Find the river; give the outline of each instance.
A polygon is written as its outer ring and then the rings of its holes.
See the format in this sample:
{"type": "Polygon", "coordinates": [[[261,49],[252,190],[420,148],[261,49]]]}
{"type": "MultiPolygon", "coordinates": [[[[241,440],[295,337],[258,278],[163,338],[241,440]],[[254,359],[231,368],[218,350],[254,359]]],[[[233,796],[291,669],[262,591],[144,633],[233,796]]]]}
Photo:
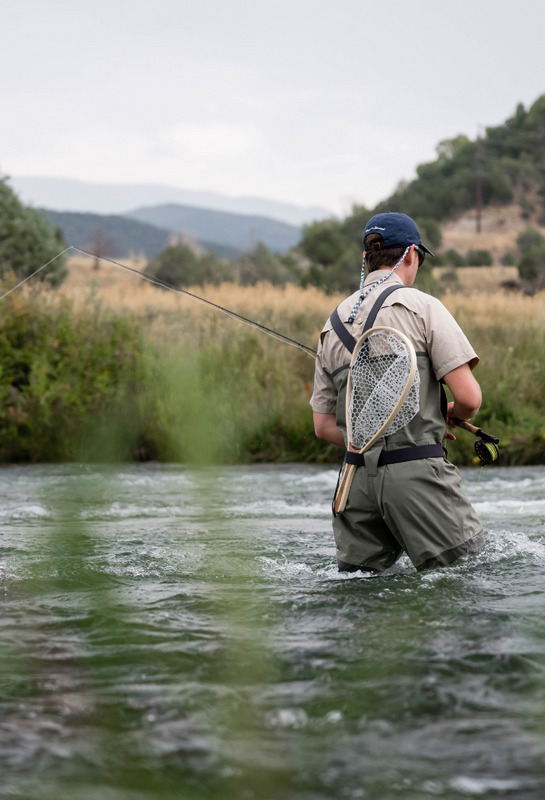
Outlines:
{"type": "MultiPolygon", "coordinates": [[[[158,465],[110,466],[50,465],[3,468],[0,474],[0,570],[2,606],[0,621],[0,796],[63,800],[154,800],[159,797],[192,800],[276,800],[478,798],[541,799],[545,796],[543,741],[545,713],[545,467],[484,469],[478,490],[477,507],[489,534],[483,552],[448,568],[417,574],[405,557],[383,577],[337,574],[328,511],[337,473],[334,469],[300,465],[206,469],[158,465]]],[[[473,500],[479,471],[464,471],[464,489],[473,500]]]]}

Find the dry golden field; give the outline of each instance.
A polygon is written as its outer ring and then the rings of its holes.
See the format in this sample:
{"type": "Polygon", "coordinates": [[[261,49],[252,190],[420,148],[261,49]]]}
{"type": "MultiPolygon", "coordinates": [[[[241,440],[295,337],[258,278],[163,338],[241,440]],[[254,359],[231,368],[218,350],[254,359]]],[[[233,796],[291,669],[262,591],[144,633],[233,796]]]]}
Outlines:
{"type": "Polygon", "coordinates": [[[433,267],[432,276],[441,284],[454,274],[460,291],[465,293],[472,292],[494,292],[501,291],[501,285],[505,282],[519,282],[519,276],[518,267],[500,265],[488,267],[467,267],[455,268],[454,273],[452,267],[433,267]]]}
{"type": "MultiPolygon", "coordinates": [[[[130,313],[150,320],[154,332],[165,327],[185,327],[184,322],[189,317],[193,322],[198,318],[200,330],[208,325],[213,332],[221,336],[221,324],[227,332],[244,324],[224,316],[220,311],[199,302],[185,294],[163,290],[107,262],[101,262],[100,270],[94,271],[92,259],[76,257],[69,260],[70,274],[58,292],[74,301],[76,307],[84,305],[93,297],[97,298],[106,306],[120,313],[130,313]]],[[[232,283],[225,283],[219,286],[192,287],[188,291],[207,300],[295,338],[298,329],[303,343],[315,347],[322,325],[341,300],[341,295],[328,295],[315,287],[305,288],[292,285],[280,287],[265,283],[254,286],[242,286],[232,283]],[[299,322],[306,317],[303,331],[299,322]]],[[[145,268],[145,263],[123,260],[119,262],[141,271],[145,268]]]]}
{"type": "MultiPolygon", "coordinates": [[[[111,309],[143,316],[169,316],[188,313],[218,316],[219,312],[197,302],[186,295],[162,290],[107,262],[102,262],[99,271],[93,271],[92,260],[78,257],[69,260],[70,275],[57,293],[75,301],[76,305],[86,303],[92,295],[97,297],[111,309]]],[[[501,323],[511,327],[545,325],[545,293],[541,292],[532,297],[505,291],[479,291],[479,281],[492,290],[501,280],[515,279],[516,267],[468,268],[458,270],[462,274],[463,288],[472,292],[448,292],[441,297],[442,301],[453,314],[478,318],[481,323],[501,323]]],[[[280,287],[264,284],[253,286],[240,286],[231,282],[218,286],[193,287],[189,291],[203,298],[261,322],[262,316],[282,318],[299,317],[306,312],[325,321],[335,307],[344,297],[339,294],[328,295],[314,287],[304,289],[293,285],[280,287]]],[[[145,262],[125,260],[120,262],[140,271],[144,270],[145,262]]]]}

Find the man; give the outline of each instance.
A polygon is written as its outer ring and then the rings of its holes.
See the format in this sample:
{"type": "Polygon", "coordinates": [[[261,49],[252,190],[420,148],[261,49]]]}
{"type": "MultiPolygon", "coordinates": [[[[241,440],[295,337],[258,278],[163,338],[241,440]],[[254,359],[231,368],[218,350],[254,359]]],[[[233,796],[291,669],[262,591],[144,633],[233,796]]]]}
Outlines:
{"type": "Polygon", "coordinates": [[[413,420],[393,435],[379,439],[365,455],[363,464],[357,468],[345,510],[333,519],[339,571],[383,572],[405,551],[418,571],[451,563],[466,554],[482,547],[482,526],[473,508],[461,489],[459,471],[446,459],[442,446],[446,438],[455,439],[454,435],[446,432],[446,424],[456,428],[455,419],[470,419],[478,412],[481,402],[480,388],[472,373],[479,359],[457,323],[438,299],[412,288],[419,266],[427,253],[434,255],[423,244],[417,226],[411,218],[403,214],[388,212],[373,216],[364,231],[364,262],[360,290],[342,302],[323,328],[319,342],[313,394],[311,400],[316,436],[346,448],[345,395],[351,351],[368,321],[397,329],[410,339],[417,354],[420,383],[420,408],[413,420]],[[454,400],[447,404],[442,382],[450,389],[454,400]],[[369,272],[364,280],[364,266],[369,272]]]}

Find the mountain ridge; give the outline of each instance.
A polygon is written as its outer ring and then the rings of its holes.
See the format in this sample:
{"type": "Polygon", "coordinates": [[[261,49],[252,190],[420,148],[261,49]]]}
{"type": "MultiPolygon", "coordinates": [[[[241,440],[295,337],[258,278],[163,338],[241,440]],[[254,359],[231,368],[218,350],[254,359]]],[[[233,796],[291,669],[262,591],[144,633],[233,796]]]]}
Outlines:
{"type": "Polygon", "coordinates": [[[203,209],[171,203],[136,209],[123,216],[193,237],[199,241],[208,241],[244,250],[252,250],[256,243],[260,241],[273,251],[281,253],[297,245],[301,236],[301,228],[266,217],[242,215],[209,209],[203,209]]]}
{"type": "MultiPolygon", "coordinates": [[[[98,246],[102,254],[113,258],[123,258],[132,255],[142,255],[150,259],[173,242],[173,232],[142,221],[117,215],[103,215],[75,212],[58,212],[54,210],[41,208],[37,210],[47,218],[53,226],[61,230],[66,243],[95,253],[98,246]]],[[[202,248],[223,258],[236,259],[242,254],[240,249],[201,239],[198,243],[202,248]]]]}
{"type": "Polygon", "coordinates": [[[251,216],[264,216],[292,225],[299,226],[334,215],[331,211],[319,206],[304,206],[258,197],[233,197],[212,191],[188,190],[155,183],[129,184],[111,184],[62,178],[31,176],[12,176],[8,180],[24,203],[63,212],[94,213],[113,215],[123,215],[138,207],[176,203],[199,208],[251,216]]]}

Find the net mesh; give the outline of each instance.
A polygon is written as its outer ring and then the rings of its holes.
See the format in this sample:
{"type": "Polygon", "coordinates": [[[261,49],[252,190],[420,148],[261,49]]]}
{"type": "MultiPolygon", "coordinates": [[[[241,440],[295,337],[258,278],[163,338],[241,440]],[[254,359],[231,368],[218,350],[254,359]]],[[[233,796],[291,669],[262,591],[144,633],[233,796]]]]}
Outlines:
{"type": "MultiPolygon", "coordinates": [[[[358,449],[362,449],[379,430],[393,410],[407,384],[410,376],[411,358],[409,350],[405,342],[392,331],[377,331],[369,336],[361,347],[351,368],[352,388],[349,409],[352,432],[351,443],[358,449]]],[[[417,369],[409,392],[399,411],[383,435],[391,435],[409,423],[419,411],[419,397],[420,377],[417,369]]]]}

